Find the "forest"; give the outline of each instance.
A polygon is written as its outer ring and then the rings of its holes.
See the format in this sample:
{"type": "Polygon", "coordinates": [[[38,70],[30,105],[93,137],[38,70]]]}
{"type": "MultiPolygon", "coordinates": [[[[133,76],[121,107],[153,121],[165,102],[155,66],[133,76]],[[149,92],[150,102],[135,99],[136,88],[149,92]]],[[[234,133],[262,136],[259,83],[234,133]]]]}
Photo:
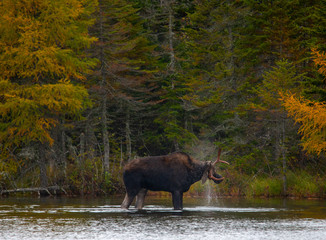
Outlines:
{"type": "MultiPolygon", "coordinates": [[[[219,166],[218,172],[227,178],[216,190],[222,196],[304,197],[326,198],[326,53],[326,0],[62,0],[1,0],[0,8],[0,193],[9,190],[58,187],[68,194],[97,196],[124,192],[122,177],[123,166],[130,160],[137,157],[168,154],[177,151],[183,151],[199,160],[216,160],[218,149],[222,149],[222,159],[229,162],[231,166],[219,166]]],[[[189,194],[201,194],[204,190],[202,185],[194,185],[189,194]]]]}

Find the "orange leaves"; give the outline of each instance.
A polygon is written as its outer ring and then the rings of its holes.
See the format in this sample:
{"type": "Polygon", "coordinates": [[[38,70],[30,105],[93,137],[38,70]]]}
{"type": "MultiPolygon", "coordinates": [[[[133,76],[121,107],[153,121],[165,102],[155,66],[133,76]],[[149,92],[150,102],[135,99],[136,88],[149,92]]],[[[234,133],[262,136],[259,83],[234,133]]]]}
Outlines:
{"type": "MultiPolygon", "coordinates": [[[[302,97],[297,97],[293,94],[288,94],[286,95],[282,95],[283,104],[286,109],[291,117],[293,117],[296,122],[300,124],[299,132],[302,136],[303,143],[302,144],[305,150],[319,154],[326,151],[326,102],[316,102],[305,99],[302,97]]],[[[326,54],[318,51],[316,49],[312,49],[314,63],[319,67],[319,71],[321,74],[326,75],[326,54]]]]}
{"type": "Polygon", "coordinates": [[[283,94],[282,98],[284,102],[283,104],[291,117],[293,117],[296,122],[301,124],[299,131],[300,134],[302,134],[303,145],[304,149],[311,153],[314,152],[318,154],[326,150],[326,104],[318,102],[313,102],[306,99],[297,97],[292,94],[284,95],[283,94]]]}
{"type": "Polygon", "coordinates": [[[312,50],[313,56],[313,60],[314,62],[319,68],[318,72],[324,75],[325,77],[326,75],[326,53],[323,53],[316,50],[318,49],[313,48],[312,50]]]}

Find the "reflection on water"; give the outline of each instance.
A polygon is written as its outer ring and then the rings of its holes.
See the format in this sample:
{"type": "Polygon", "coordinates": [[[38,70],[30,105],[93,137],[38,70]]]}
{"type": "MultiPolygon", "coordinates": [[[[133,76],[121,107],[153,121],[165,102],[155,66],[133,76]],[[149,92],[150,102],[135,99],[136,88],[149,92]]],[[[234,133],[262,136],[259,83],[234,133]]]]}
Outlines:
{"type": "Polygon", "coordinates": [[[67,198],[51,199],[39,199],[23,198],[19,199],[7,198],[0,198],[0,239],[138,239],[197,239],[262,239],[326,239],[326,208],[324,201],[266,200],[225,199],[216,201],[210,200],[209,205],[205,199],[196,199],[184,198],[184,211],[173,211],[170,199],[160,199],[156,198],[146,199],[146,205],[143,211],[129,210],[121,210],[119,205],[122,199],[118,198],[102,199],[71,199],[67,198]]]}

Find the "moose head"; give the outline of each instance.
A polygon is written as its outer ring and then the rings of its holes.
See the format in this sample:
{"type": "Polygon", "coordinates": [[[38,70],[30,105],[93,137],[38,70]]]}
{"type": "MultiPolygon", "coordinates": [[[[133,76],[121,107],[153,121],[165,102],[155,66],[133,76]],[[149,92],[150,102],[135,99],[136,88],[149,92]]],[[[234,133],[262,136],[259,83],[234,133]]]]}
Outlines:
{"type": "Polygon", "coordinates": [[[220,159],[221,151],[223,150],[219,149],[218,154],[217,160],[213,162],[206,162],[207,165],[207,169],[204,173],[202,178],[202,182],[203,184],[209,179],[213,181],[217,184],[221,183],[224,179],[225,178],[216,173],[215,165],[219,163],[224,163],[229,165],[229,163],[225,161],[221,160],[220,159]]]}

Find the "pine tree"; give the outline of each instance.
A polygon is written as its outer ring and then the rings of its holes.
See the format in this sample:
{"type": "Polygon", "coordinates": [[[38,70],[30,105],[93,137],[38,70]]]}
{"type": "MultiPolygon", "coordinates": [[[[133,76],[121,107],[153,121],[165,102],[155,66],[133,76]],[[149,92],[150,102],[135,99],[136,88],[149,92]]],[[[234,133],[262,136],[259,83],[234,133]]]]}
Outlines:
{"type": "Polygon", "coordinates": [[[312,95],[317,93],[312,93],[316,88],[312,87],[316,79],[311,66],[312,62],[309,57],[310,53],[310,46],[317,42],[321,43],[323,41],[322,32],[322,26],[323,18],[321,17],[323,9],[321,1],[301,1],[267,0],[260,1],[248,0],[244,0],[243,3],[249,10],[249,14],[245,14],[243,25],[240,29],[239,52],[239,56],[242,61],[243,73],[243,78],[240,96],[248,102],[238,106],[240,113],[245,113],[242,118],[245,128],[243,129],[247,138],[247,147],[251,143],[252,151],[264,149],[263,155],[255,158],[259,159],[266,158],[272,160],[271,164],[276,163],[278,158],[282,157],[282,135],[286,135],[285,142],[290,143],[286,147],[288,151],[287,156],[296,158],[300,150],[297,145],[298,141],[295,127],[292,126],[287,118],[285,122],[285,134],[282,133],[283,125],[281,120],[285,113],[278,98],[279,96],[277,89],[281,89],[281,84],[285,84],[283,89],[286,90],[289,86],[293,91],[293,87],[300,86],[299,91],[304,91],[306,95],[312,95]],[[268,73],[270,72],[277,75],[273,67],[285,60],[293,65],[292,70],[294,76],[302,75],[293,86],[287,85],[284,79],[280,80],[274,79],[268,73]],[[271,80],[267,81],[266,77],[271,80]]]}
{"type": "Polygon", "coordinates": [[[24,83],[30,82],[47,83],[51,82],[51,78],[55,82],[59,80],[84,79],[82,73],[87,72],[90,66],[94,66],[95,62],[84,55],[84,49],[89,46],[96,39],[86,35],[88,26],[92,24],[93,20],[88,17],[95,7],[95,1],[85,2],[78,0],[71,1],[68,5],[63,1],[43,1],[39,0],[31,1],[16,1],[4,0],[0,6],[2,15],[0,20],[1,26],[1,45],[0,70],[4,79],[14,79],[19,82],[24,83]]]}
{"type": "Polygon", "coordinates": [[[188,66],[187,85],[190,89],[190,95],[184,96],[190,100],[193,98],[193,103],[199,105],[206,105],[215,104],[222,100],[227,100],[233,107],[237,104],[230,100],[235,97],[237,91],[241,84],[241,79],[240,74],[242,70],[239,54],[238,42],[240,38],[239,31],[245,15],[248,11],[242,4],[236,1],[199,1],[195,12],[189,15],[190,22],[187,28],[187,38],[186,38],[189,57],[188,66]]]}
{"type": "Polygon", "coordinates": [[[138,14],[138,9],[136,9],[130,1],[122,0],[100,0],[97,14],[97,19],[95,24],[91,30],[92,34],[98,37],[98,39],[90,53],[100,60],[100,65],[95,71],[91,88],[93,93],[92,97],[94,100],[96,108],[92,110],[92,115],[88,117],[94,122],[101,125],[101,134],[97,133],[101,140],[104,152],[103,163],[106,172],[108,173],[110,168],[110,162],[117,157],[109,154],[116,151],[110,144],[116,144],[120,150],[125,149],[126,159],[130,160],[132,149],[132,141],[136,141],[132,136],[132,131],[136,131],[137,127],[134,123],[142,119],[139,113],[153,97],[151,92],[155,88],[155,84],[152,80],[152,76],[156,71],[154,64],[157,63],[153,54],[154,45],[150,43],[143,27],[143,21],[138,14]],[[122,143],[117,145],[116,142],[122,143]]]}
{"type": "Polygon", "coordinates": [[[241,121],[235,109],[244,99],[240,94],[244,82],[243,79],[244,68],[240,54],[239,41],[242,39],[240,31],[244,23],[244,17],[248,14],[248,10],[241,1],[210,1],[202,0],[196,2],[195,8],[192,13],[188,15],[185,33],[183,37],[185,53],[181,55],[183,71],[184,90],[181,98],[188,114],[192,119],[193,130],[202,142],[210,142],[216,145],[221,145],[225,148],[231,149],[234,153],[237,139],[241,139],[241,121]]]}
{"type": "Polygon", "coordinates": [[[192,10],[194,2],[190,0],[173,0],[141,1],[135,0],[137,6],[141,9],[140,13],[144,20],[144,24],[145,28],[148,32],[150,39],[156,46],[154,54],[158,56],[157,63],[158,70],[155,74],[155,78],[157,85],[155,92],[157,96],[157,104],[151,110],[154,117],[154,121],[151,127],[145,131],[150,133],[149,141],[145,141],[150,145],[158,145],[162,146],[163,152],[179,150],[183,147],[186,142],[190,142],[194,137],[190,129],[186,128],[188,117],[181,99],[184,93],[186,87],[184,83],[183,74],[180,57],[183,52],[183,27],[185,24],[185,19],[187,12],[192,10]]]}
{"type": "Polygon", "coordinates": [[[261,99],[260,110],[263,110],[264,121],[266,121],[265,125],[268,126],[271,131],[270,136],[272,136],[271,142],[274,142],[274,162],[277,163],[281,158],[282,164],[281,172],[283,177],[283,194],[286,195],[287,189],[286,171],[287,169],[287,150],[286,141],[287,137],[291,131],[290,125],[280,98],[281,97],[280,93],[289,91],[298,92],[302,91],[300,81],[302,81],[303,75],[296,73],[296,69],[294,65],[286,60],[276,62],[277,65],[263,75],[263,80],[261,85],[257,89],[259,98],[261,99]]]}
{"type": "Polygon", "coordinates": [[[80,117],[81,110],[86,108],[90,104],[87,100],[88,94],[85,88],[68,83],[47,84],[43,85],[35,84],[29,86],[12,83],[8,80],[1,80],[0,84],[1,103],[0,107],[1,111],[1,128],[0,137],[3,147],[19,146],[23,143],[37,142],[46,143],[51,145],[55,142],[51,136],[51,129],[59,124],[58,117],[65,116],[71,116],[80,117]]]}
{"type": "Polygon", "coordinates": [[[297,74],[295,66],[287,60],[282,60],[277,62],[276,61],[276,66],[271,69],[272,70],[266,72],[263,76],[263,80],[261,84],[257,87],[257,91],[258,95],[261,100],[261,107],[269,111],[283,111],[282,103],[280,100],[280,93],[289,91],[301,93],[302,89],[302,79],[304,76],[304,74],[297,74]]]}
{"type": "Polygon", "coordinates": [[[251,84],[255,81],[260,81],[264,71],[278,61],[283,59],[287,59],[297,65],[297,69],[302,73],[311,71],[310,50],[312,46],[322,45],[325,37],[324,28],[325,14],[324,1],[305,1],[265,0],[261,1],[247,0],[243,0],[244,4],[250,8],[250,13],[245,18],[246,25],[241,32],[243,37],[240,42],[242,51],[241,54],[249,71],[248,80],[250,80],[251,84]]]}

